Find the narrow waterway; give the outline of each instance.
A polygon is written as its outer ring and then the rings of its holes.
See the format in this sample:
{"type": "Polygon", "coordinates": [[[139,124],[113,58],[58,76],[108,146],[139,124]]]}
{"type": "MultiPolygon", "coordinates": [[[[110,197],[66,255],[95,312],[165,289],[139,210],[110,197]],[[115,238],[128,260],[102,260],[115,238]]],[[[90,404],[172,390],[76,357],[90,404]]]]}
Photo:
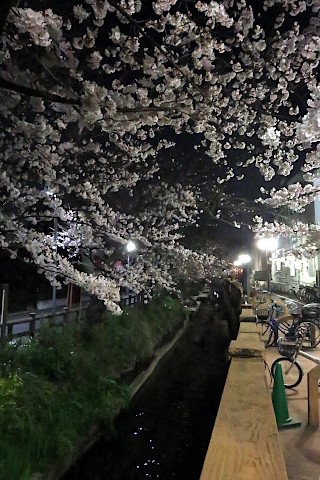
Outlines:
{"type": "Polygon", "coordinates": [[[208,304],[203,304],[197,318],[190,321],[185,332],[174,347],[159,363],[154,373],[132,400],[129,410],[120,415],[115,425],[116,437],[113,441],[102,440],[88,452],[70,472],[65,476],[64,480],[128,480],[155,479],[198,480],[212,431],[228,369],[228,363],[225,352],[230,340],[227,330],[226,322],[212,313],[212,307],[208,304]]]}

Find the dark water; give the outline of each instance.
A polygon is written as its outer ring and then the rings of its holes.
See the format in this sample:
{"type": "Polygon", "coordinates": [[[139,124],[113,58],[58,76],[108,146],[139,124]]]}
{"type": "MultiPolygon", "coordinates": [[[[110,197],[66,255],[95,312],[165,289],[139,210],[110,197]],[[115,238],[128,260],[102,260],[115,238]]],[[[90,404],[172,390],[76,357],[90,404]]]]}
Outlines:
{"type": "Polygon", "coordinates": [[[176,345],[160,362],[152,376],[132,400],[129,411],[122,413],[116,422],[116,438],[112,441],[101,441],[65,476],[64,480],[130,480],[153,479],[199,480],[203,463],[211,435],[228,368],[228,363],[224,354],[230,340],[228,336],[225,323],[217,318],[213,319],[210,306],[203,305],[198,318],[191,321],[185,332],[176,345]]]}

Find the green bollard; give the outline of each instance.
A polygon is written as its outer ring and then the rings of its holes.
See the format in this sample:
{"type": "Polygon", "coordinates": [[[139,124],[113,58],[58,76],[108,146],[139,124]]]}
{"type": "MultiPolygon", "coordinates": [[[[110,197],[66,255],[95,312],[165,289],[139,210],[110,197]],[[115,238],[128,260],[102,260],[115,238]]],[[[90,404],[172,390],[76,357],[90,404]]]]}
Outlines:
{"type": "Polygon", "coordinates": [[[278,429],[290,428],[297,427],[301,426],[301,422],[298,421],[289,416],[287,401],[281,364],[278,362],[276,364],[274,378],[274,384],[272,396],[272,400],[278,429]]]}

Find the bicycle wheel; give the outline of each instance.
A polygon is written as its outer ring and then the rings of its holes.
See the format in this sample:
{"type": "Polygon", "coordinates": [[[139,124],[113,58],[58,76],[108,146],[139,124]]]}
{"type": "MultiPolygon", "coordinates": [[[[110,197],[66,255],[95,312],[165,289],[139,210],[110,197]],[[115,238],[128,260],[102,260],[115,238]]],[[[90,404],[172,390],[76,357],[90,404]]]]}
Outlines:
{"type": "Polygon", "coordinates": [[[295,331],[295,335],[300,334],[305,335],[303,336],[302,347],[305,348],[313,348],[317,346],[320,342],[320,331],[319,324],[313,321],[309,320],[304,320],[299,322],[297,326],[295,331]]]}
{"type": "Polygon", "coordinates": [[[260,339],[265,345],[265,347],[269,347],[273,345],[275,343],[276,339],[276,335],[269,322],[263,321],[258,321],[256,325],[257,325],[257,329],[260,337],[260,339]]]}
{"type": "Polygon", "coordinates": [[[283,376],[284,384],[285,388],[291,389],[299,385],[302,380],[303,375],[303,371],[299,363],[294,360],[292,363],[289,358],[284,357],[280,357],[274,361],[271,367],[271,372],[274,379],[276,365],[277,363],[281,364],[283,376]]]}

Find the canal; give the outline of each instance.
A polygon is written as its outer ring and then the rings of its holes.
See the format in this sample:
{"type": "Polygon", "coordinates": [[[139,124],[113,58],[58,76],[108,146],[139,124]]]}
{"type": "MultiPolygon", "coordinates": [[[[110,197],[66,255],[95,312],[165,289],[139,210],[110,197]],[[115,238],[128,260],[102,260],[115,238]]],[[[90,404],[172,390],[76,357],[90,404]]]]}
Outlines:
{"type": "Polygon", "coordinates": [[[219,317],[219,312],[213,314],[212,305],[202,304],[198,316],[190,321],[184,333],[173,348],[159,363],[153,374],[133,398],[128,411],[123,412],[115,423],[115,437],[111,440],[103,439],[98,443],[69,471],[63,480],[131,480],[152,479],[199,480],[203,463],[217,412],[227,373],[229,364],[225,353],[230,341],[226,321],[219,317]]]}

